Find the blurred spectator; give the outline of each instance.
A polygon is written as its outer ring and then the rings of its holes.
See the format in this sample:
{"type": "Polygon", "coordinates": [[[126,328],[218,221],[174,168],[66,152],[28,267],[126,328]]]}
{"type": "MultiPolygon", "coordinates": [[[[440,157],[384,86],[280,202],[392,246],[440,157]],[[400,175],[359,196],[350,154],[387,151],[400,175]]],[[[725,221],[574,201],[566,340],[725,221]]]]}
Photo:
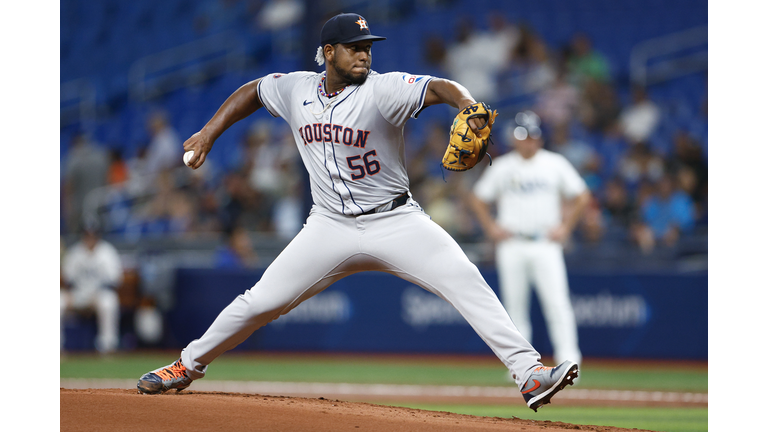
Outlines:
{"type": "Polygon", "coordinates": [[[660,111],[658,106],[652,101],[648,97],[644,88],[640,86],[634,86],[632,94],[633,99],[631,104],[623,109],[619,118],[620,123],[624,136],[633,144],[647,141],[658,126],[660,119],[660,111]]]}
{"type": "MultiPolygon", "coordinates": [[[[426,196],[422,196],[419,190],[422,186],[428,183],[432,180],[438,180],[443,183],[443,174],[440,162],[445,152],[448,141],[448,131],[443,123],[437,122],[433,122],[426,126],[424,142],[413,155],[409,155],[408,160],[408,172],[410,180],[410,189],[422,204],[426,203],[426,196]]],[[[415,147],[407,146],[408,151],[415,147]]]]}
{"type": "Polygon", "coordinates": [[[447,52],[444,40],[441,36],[432,34],[424,40],[422,51],[424,53],[426,64],[434,69],[433,70],[432,74],[436,75],[440,75],[444,73],[444,69],[443,68],[445,63],[447,52]]]}
{"type": "Polygon", "coordinates": [[[568,125],[574,117],[575,112],[578,107],[580,98],[579,91],[575,86],[566,80],[566,73],[564,69],[560,68],[556,75],[554,80],[550,86],[544,89],[538,94],[535,106],[535,112],[539,113],[544,123],[556,127],[560,125],[568,125]]]}
{"type": "Polygon", "coordinates": [[[223,230],[230,230],[237,226],[241,226],[250,231],[272,232],[271,219],[271,209],[272,205],[266,197],[250,187],[246,174],[242,171],[227,173],[224,178],[220,198],[219,196],[221,224],[223,230]]]}
{"type": "Polygon", "coordinates": [[[253,247],[251,240],[247,231],[241,227],[235,227],[225,231],[225,241],[223,245],[217,248],[215,260],[215,264],[216,268],[254,268],[258,263],[258,257],[253,247]]]}
{"type": "Polygon", "coordinates": [[[571,163],[583,177],[589,167],[593,167],[597,160],[598,156],[593,148],[583,141],[571,137],[567,124],[562,124],[553,128],[551,139],[552,149],[553,151],[562,155],[571,163]]]}
{"type": "Polygon", "coordinates": [[[148,149],[147,145],[142,145],[137,150],[136,154],[126,162],[129,180],[128,189],[133,193],[139,193],[147,189],[151,186],[152,181],[149,170],[148,149]]]}
{"type": "Polygon", "coordinates": [[[584,84],[583,88],[581,101],[579,109],[581,123],[592,133],[602,133],[607,128],[613,125],[618,118],[621,111],[620,104],[615,90],[611,84],[597,81],[589,80],[584,84]]]}
{"type": "Polygon", "coordinates": [[[153,175],[162,171],[181,166],[183,153],[183,143],[180,139],[177,132],[172,128],[168,121],[167,114],[161,111],[157,111],[150,116],[147,122],[147,126],[151,136],[151,140],[147,149],[146,158],[146,169],[149,174],[153,175]]]}
{"type": "Polygon", "coordinates": [[[302,193],[300,161],[291,132],[285,129],[284,136],[278,138],[274,136],[269,122],[259,121],[252,125],[247,134],[244,141],[246,161],[243,168],[248,172],[248,185],[261,196],[263,211],[269,212],[271,221],[268,227],[283,237],[292,238],[301,228],[304,217],[301,198],[302,193]]]}
{"type": "Polygon", "coordinates": [[[677,131],[674,137],[674,147],[672,155],[667,159],[667,169],[671,172],[677,174],[677,179],[682,190],[686,192],[693,200],[696,206],[697,220],[701,218],[706,212],[708,169],[701,146],[687,133],[683,131],[677,131]]]}
{"type": "Polygon", "coordinates": [[[628,191],[621,179],[614,177],[607,181],[603,189],[602,200],[602,206],[604,213],[604,218],[609,225],[624,230],[630,229],[631,224],[638,218],[636,205],[632,200],[628,191]]]}
{"type": "MultiPolygon", "coordinates": [[[[464,175],[453,175],[448,172],[444,172],[440,164],[445,151],[448,140],[448,131],[441,122],[433,122],[427,128],[426,134],[423,145],[413,154],[408,156],[408,172],[410,180],[410,189],[413,195],[435,222],[457,239],[462,240],[474,240],[477,228],[466,206],[461,200],[465,185],[475,179],[479,172],[468,172],[464,175]]],[[[494,149],[488,149],[490,154],[494,149]]]]}
{"type": "Polygon", "coordinates": [[[62,271],[64,285],[60,293],[61,349],[65,347],[64,322],[66,314],[70,312],[81,314],[95,313],[97,320],[97,335],[95,343],[96,349],[101,353],[112,353],[119,347],[119,318],[120,304],[117,292],[121,282],[123,272],[119,255],[114,246],[100,238],[99,229],[94,223],[89,221],[83,229],[80,241],[67,250],[63,260],[62,271]]]}
{"type": "Polygon", "coordinates": [[[153,194],[149,202],[135,210],[132,216],[132,220],[126,228],[127,234],[134,236],[151,235],[180,234],[188,232],[192,229],[194,221],[194,208],[189,196],[177,189],[173,179],[169,172],[163,172],[157,176],[151,191],[153,194]]]}
{"type": "Polygon", "coordinates": [[[576,233],[578,238],[582,241],[591,244],[596,244],[601,242],[604,236],[606,230],[604,217],[599,203],[596,197],[592,196],[588,204],[584,209],[583,214],[576,233]]]}
{"type": "Polygon", "coordinates": [[[656,245],[656,240],[653,232],[649,226],[643,221],[643,216],[641,210],[644,206],[657,192],[656,183],[651,182],[643,179],[636,188],[634,196],[634,205],[637,209],[637,217],[630,220],[630,237],[640,248],[643,253],[648,254],[652,253],[656,245]]]}
{"type": "Polygon", "coordinates": [[[156,306],[153,298],[145,295],[141,291],[142,279],[138,268],[127,265],[123,274],[123,282],[119,290],[120,308],[120,325],[121,341],[120,345],[123,350],[131,350],[137,348],[146,348],[150,347],[157,348],[163,336],[163,318],[156,306]]]}
{"type": "Polygon", "coordinates": [[[114,148],[109,151],[110,163],[107,176],[108,180],[108,184],[113,185],[121,184],[127,181],[129,177],[128,166],[123,158],[121,148],[114,148]]]}
{"type": "Polygon", "coordinates": [[[585,181],[590,191],[598,191],[602,186],[604,182],[604,178],[601,173],[602,169],[602,158],[596,152],[586,163],[581,174],[585,181]]]}
{"type": "Polygon", "coordinates": [[[84,206],[88,194],[96,188],[106,185],[109,166],[109,160],[106,150],[91,142],[85,134],[79,134],[73,140],[73,145],[67,155],[64,166],[63,202],[67,229],[73,233],[79,232],[82,227],[84,206]]]}
{"type": "Polygon", "coordinates": [[[694,207],[691,198],[678,188],[674,178],[669,175],[664,175],[658,183],[656,193],[652,194],[642,205],[640,210],[643,222],[647,228],[653,235],[653,245],[662,242],[667,246],[674,246],[678,241],[681,235],[690,232],[694,225],[694,207]]]}
{"type": "Polygon", "coordinates": [[[296,0],[267,0],[264,4],[256,19],[259,28],[263,30],[272,31],[288,28],[297,24],[302,18],[305,11],[305,7],[303,2],[296,0]]]}
{"type": "Polygon", "coordinates": [[[423,207],[426,213],[430,215],[431,219],[459,241],[467,241],[473,239],[475,235],[475,228],[473,218],[468,214],[467,209],[462,200],[461,192],[465,189],[462,183],[463,178],[455,175],[449,175],[446,182],[433,178],[423,185],[420,191],[423,195],[419,196],[425,198],[423,207]]]}
{"type": "Polygon", "coordinates": [[[168,203],[169,234],[182,234],[191,232],[194,226],[196,218],[195,209],[192,198],[186,193],[177,189],[170,196],[168,203]]]}
{"type": "Polygon", "coordinates": [[[651,152],[650,148],[644,143],[638,143],[630,148],[627,152],[621,159],[618,166],[618,173],[630,188],[636,188],[644,179],[654,183],[660,180],[665,172],[663,159],[659,156],[651,152]]]}
{"type": "Polygon", "coordinates": [[[555,82],[557,73],[556,66],[551,58],[546,44],[531,28],[523,26],[520,31],[519,43],[512,47],[508,73],[512,73],[513,91],[517,94],[529,94],[543,90],[555,82]]]}
{"type": "Polygon", "coordinates": [[[628,150],[629,145],[624,138],[617,120],[604,129],[604,133],[600,137],[596,144],[596,149],[601,157],[600,175],[604,178],[610,178],[617,174],[620,163],[628,150]]]}
{"type": "Polygon", "coordinates": [[[610,65],[608,61],[604,56],[593,49],[591,39],[584,33],[576,33],[573,37],[565,52],[566,60],[566,65],[568,72],[569,81],[578,86],[583,87],[589,82],[607,82],[610,78],[610,65]]]}
{"type": "Polygon", "coordinates": [[[706,190],[706,186],[697,184],[699,183],[695,172],[690,166],[682,166],[674,172],[675,174],[675,179],[681,190],[693,200],[695,211],[695,220],[698,221],[703,215],[704,211],[701,207],[706,202],[706,198],[703,194],[706,190]]]}
{"type": "Polygon", "coordinates": [[[451,79],[462,83],[470,92],[475,99],[492,103],[496,101],[498,96],[497,74],[507,62],[509,53],[515,41],[515,29],[498,17],[491,18],[490,32],[486,33],[475,32],[473,23],[469,17],[463,16],[457,24],[457,39],[455,43],[447,48],[445,60],[445,69],[451,79]]]}
{"type": "Polygon", "coordinates": [[[484,43],[487,50],[492,53],[498,53],[498,55],[491,56],[487,59],[491,64],[494,69],[498,70],[504,67],[508,63],[515,48],[520,42],[521,37],[519,28],[508,21],[502,12],[498,11],[493,11],[487,15],[489,31],[480,33],[476,36],[484,43]]]}
{"type": "Polygon", "coordinates": [[[120,288],[117,293],[120,307],[119,319],[120,347],[124,350],[133,350],[136,346],[136,338],[134,330],[134,313],[136,308],[139,304],[139,287],[140,281],[137,269],[129,267],[131,265],[125,262],[123,272],[123,279],[120,288]]]}
{"type": "MultiPolygon", "coordinates": [[[[301,229],[306,216],[303,206],[302,199],[302,186],[301,179],[303,174],[297,167],[296,159],[283,159],[279,167],[283,182],[272,211],[272,225],[276,233],[281,237],[287,239],[293,238],[301,229]]],[[[293,145],[293,143],[288,141],[283,142],[293,145]]]]}
{"type": "Polygon", "coordinates": [[[222,231],[222,226],[219,211],[219,203],[217,193],[218,182],[214,183],[206,183],[202,177],[192,176],[190,184],[187,189],[190,197],[194,197],[193,205],[194,205],[195,218],[194,231],[197,233],[209,233],[222,231]]]}
{"type": "Polygon", "coordinates": [[[707,163],[704,158],[702,148],[689,134],[684,131],[679,130],[675,134],[673,138],[674,145],[673,154],[669,157],[668,162],[669,169],[674,171],[683,167],[688,167],[693,170],[697,178],[697,184],[700,186],[706,183],[708,175],[708,168],[707,163]]]}
{"type": "Polygon", "coordinates": [[[245,148],[244,152],[246,159],[244,168],[248,174],[248,184],[252,188],[271,197],[277,195],[282,186],[283,179],[280,172],[280,165],[283,160],[290,157],[289,153],[294,150],[273,137],[271,124],[263,120],[254,123],[249,129],[245,138],[245,148]]]}

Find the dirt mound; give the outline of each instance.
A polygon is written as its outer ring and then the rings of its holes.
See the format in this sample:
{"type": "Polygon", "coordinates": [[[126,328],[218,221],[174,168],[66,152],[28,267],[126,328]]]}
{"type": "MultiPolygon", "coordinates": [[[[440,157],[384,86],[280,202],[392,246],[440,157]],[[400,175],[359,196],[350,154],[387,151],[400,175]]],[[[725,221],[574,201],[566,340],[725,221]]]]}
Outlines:
{"type": "Polygon", "coordinates": [[[237,393],[187,391],[179,393],[171,392],[163,395],[139,395],[134,390],[116,389],[68,389],[60,388],[60,430],[66,432],[74,431],[107,430],[117,432],[149,429],[160,431],[201,430],[254,431],[368,431],[373,432],[408,431],[412,432],[431,431],[535,431],[578,430],[608,432],[638,430],[612,427],[575,425],[559,422],[526,420],[517,418],[482,417],[334,400],[267,396],[237,393]]]}

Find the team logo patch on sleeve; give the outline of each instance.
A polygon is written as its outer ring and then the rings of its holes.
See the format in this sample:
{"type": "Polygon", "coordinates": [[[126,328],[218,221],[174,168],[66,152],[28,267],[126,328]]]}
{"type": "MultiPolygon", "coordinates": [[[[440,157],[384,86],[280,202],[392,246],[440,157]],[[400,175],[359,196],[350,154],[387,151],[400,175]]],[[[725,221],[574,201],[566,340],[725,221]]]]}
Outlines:
{"type": "Polygon", "coordinates": [[[406,83],[411,84],[416,83],[423,79],[425,77],[421,75],[417,75],[403,74],[402,78],[406,83]]]}

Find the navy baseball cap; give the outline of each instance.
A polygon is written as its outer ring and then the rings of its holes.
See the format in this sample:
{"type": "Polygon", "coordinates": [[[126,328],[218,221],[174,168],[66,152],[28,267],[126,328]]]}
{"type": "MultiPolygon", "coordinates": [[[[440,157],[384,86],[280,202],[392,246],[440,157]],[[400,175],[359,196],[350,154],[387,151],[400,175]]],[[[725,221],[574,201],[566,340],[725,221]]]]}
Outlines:
{"type": "Polygon", "coordinates": [[[360,14],[343,13],[330,18],[324,25],[321,32],[321,47],[329,44],[333,45],[337,43],[351,43],[366,40],[377,41],[387,39],[384,37],[376,36],[371,34],[367,21],[360,14]]]}

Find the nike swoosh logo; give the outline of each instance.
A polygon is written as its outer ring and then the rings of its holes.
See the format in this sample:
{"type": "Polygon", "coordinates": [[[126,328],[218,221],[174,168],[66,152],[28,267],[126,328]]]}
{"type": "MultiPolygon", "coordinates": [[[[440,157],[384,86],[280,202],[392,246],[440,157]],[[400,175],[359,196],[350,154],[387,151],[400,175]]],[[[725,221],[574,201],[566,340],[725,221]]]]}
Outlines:
{"type": "Polygon", "coordinates": [[[303,103],[304,106],[308,105],[313,103],[313,101],[306,101],[306,99],[303,103]]]}
{"type": "Polygon", "coordinates": [[[539,381],[534,379],[533,382],[535,383],[534,387],[531,388],[527,390],[521,392],[521,394],[526,394],[535,390],[539,388],[540,387],[540,383],[539,381]]]}

